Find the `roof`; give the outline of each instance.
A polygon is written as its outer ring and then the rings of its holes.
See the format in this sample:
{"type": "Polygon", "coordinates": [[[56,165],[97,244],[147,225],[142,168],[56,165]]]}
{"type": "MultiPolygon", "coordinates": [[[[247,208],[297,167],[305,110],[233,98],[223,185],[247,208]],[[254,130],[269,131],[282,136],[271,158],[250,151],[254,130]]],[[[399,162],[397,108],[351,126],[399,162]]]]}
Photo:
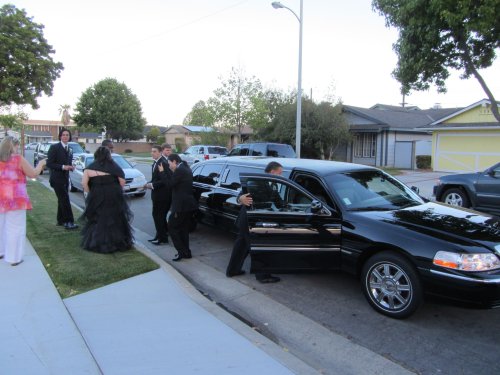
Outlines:
{"type": "Polygon", "coordinates": [[[29,130],[25,131],[25,133],[26,136],[37,137],[51,137],[52,139],[52,134],[48,131],[34,131],[29,130]]]}
{"type": "Polygon", "coordinates": [[[78,136],[80,138],[100,138],[102,137],[101,133],[91,132],[81,132],[83,133],[79,133],[78,136]]]}
{"type": "Polygon", "coordinates": [[[376,130],[391,129],[424,130],[416,128],[428,125],[440,118],[441,118],[457,111],[459,108],[451,108],[445,109],[441,108],[422,110],[413,108],[413,109],[400,108],[392,109],[395,106],[385,106],[384,109],[368,109],[354,106],[344,105],[343,110],[370,121],[366,123],[350,123],[351,128],[357,130],[358,128],[367,130],[370,129],[376,130]]]}
{"type": "MultiPolygon", "coordinates": [[[[457,108],[454,112],[447,114],[442,117],[439,118],[431,124],[429,125],[436,125],[468,111],[476,107],[490,105],[491,101],[487,99],[483,99],[479,101],[468,106],[464,108],[457,108]]],[[[498,124],[495,120],[494,124],[498,125],[498,124]]],[[[497,102],[497,105],[500,105],[500,102],[497,102]]],[[[475,126],[471,124],[470,126],[475,126]]],[[[484,125],[484,123],[481,124],[484,125]]]]}
{"type": "Polygon", "coordinates": [[[44,125],[55,126],[59,126],[64,127],[62,126],[73,127],[77,125],[74,121],[70,121],[69,125],[65,125],[59,120],[55,121],[47,120],[33,120],[29,119],[31,120],[25,120],[22,122],[26,125],[44,125]]]}
{"type": "Polygon", "coordinates": [[[235,156],[231,157],[224,157],[207,160],[196,164],[196,166],[199,166],[211,164],[226,164],[246,166],[255,166],[263,168],[271,161],[275,161],[281,164],[285,172],[290,172],[295,169],[299,169],[303,171],[309,172],[324,176],[335,173],[359,170],[376,170],[377,168],[359,164],[324,160],[291,158],[279,158],[260,156],[235,156]]]}

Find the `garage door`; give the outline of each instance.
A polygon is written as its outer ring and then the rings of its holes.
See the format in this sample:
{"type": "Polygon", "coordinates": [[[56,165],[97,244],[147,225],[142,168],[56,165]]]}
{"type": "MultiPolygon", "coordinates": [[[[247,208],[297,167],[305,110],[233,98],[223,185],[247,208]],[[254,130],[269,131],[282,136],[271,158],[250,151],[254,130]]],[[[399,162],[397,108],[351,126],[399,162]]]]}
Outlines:
{"type": "Polygon", "coordinates": [[[493,132],[491,133],[441,133],[436,135],[436,143],[434,159],[434,170],[446,172],[471,172],[480,171],[500,161],[500,132],[493,132]]]}
{"type": "Polygon", "coordinates": [[[403,141],[396,141],[395,144],[395,168],[410,169],[412,168],[413,146],[413,142],[403,141]]]}

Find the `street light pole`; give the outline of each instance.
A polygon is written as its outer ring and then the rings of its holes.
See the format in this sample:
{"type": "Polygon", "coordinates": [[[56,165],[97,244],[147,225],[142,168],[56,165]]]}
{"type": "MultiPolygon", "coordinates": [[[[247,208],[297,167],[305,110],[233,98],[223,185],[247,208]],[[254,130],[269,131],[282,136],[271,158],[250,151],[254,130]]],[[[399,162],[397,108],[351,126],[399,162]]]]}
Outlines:
{"type": "Polygon", "coordinates": [[[303,23],[303,0],[300,0],[300,16],[297,15],[293,10],[279,2],[273,2],[271,5],[276,9],[283,8],[288,10],[296,17],[299,22],[299,50],[298,73],[297,103],[296,126],[296,153],[298,158],[300,158],[301,152],[301,119],[302,81],[302,45],[303,23]]]}

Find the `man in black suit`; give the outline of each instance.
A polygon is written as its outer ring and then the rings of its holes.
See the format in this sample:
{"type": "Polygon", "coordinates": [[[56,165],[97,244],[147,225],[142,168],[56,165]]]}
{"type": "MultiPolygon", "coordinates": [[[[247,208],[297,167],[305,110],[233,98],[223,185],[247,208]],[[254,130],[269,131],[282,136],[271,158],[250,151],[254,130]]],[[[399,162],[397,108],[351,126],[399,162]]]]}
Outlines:
{"type": "Polygon", "coordinates": [[[162,150],[160,146],[156,145],[152,147],[151,154],[154,161],[152,167],[152,177],[150,182],[145,185],[146,188],[151,189],[152,209],[152,214],[156,231],[156,237],[148,241],[155,245],[160,245],[168,243],[168,236],[166,218],[171,202],[171,194],[169,188],[162,179],[159,167],[161,166],[161,170],[167,170],[168,175],[168,165],[166,161],[162,156],[162,150]]]}
{"type": "Polygon", "coordinates": [[[192,257],[191,251],[189,245],[189,231],[191,220],[195,211],[197,210],[198,204],[193,195],[193,176],[190,167],[182,160],[178,154],[170,154],[167,159],[170,170],[173,172],[169,181],[167,171],[162,172],[164,182],[170,186],[172,190],[172,200],[171,211],[168,223],[170,235],[174,245],[178,253],[173,259],[173,261],[179,261],[184,258],[188,259],[192,257]]]}
{"type": "Polygon", "coordinates": [[[57,225],[62,226],[69,230],[78,228],[78,225],[74,224],[74,219],[68,192],[69,182],[69,171],[75,170],[72,164],[72,151],[68,144],[72,139],[70,131],[66,128],[62,128],[59,133],[59,138],[60,142],[52,145],[49,149],[47,159],[47,166],[50,171],[50,177],[49,181],[56,194],[58,200],[57,225]]]}
{"type": "MultiPolygon", "coordinates": [[[[264,184],[255,186],[247,188],[251,193],[244,194],[240,193],[237,200],[241,207],[240,213],[235,223],[238,229],[238,234],[236,238],[226,272],[227,277],[243,275],[245,272],[242,268],[244,261],[248,254],[250,247],[249,232],[247,216],[247,207],[254,205],[254,197],[256,203],[266,201],[272,201],[278,208],[283,206],[283,202],[277,191],[269,183],[265,182],[264,184]]],[[[283,171],[282,164],[271,160],[265,168],[265,173],[276,175],[281,175],[283,171]]],[[[279,282],[280,278],[267,273],[257,273],[255,276],[258,281],[262,283],[272,283],[279,282]]]]}

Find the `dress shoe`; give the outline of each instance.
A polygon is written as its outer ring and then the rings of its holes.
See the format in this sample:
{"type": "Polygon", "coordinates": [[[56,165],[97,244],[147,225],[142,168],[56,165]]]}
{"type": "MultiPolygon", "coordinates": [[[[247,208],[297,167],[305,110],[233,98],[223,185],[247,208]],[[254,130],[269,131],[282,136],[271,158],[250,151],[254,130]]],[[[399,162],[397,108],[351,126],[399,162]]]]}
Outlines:
{"type": "Polygon", "coordinates": [[[267,277],[256,279],[261,283],[275,283],[280,281],[281,279],[278,277],[270,275],[266,276],[267,277]]]}
{"type": "Polygon", "coordinates": [[[233,277],[243,275],[246,273],[244,270],[242,270],[232,273],[226,273],[226,276],[229,277],[233,277]]]}
{"type": "Polygon", "coordinates": [[[24,260],[20,260],[20,261],[12,263],[11,262],[11,266],[16,266],[22,263],[23,261],[24,260]]]}
{"type": "Polygon", "coordinates": [[[149,242],[153,242],[158,240],[157,239],[156,237],[152,239],[148,239],[149,242]]]}
{"type": "Polygon", "coordinates": [[[4,255],[0,255],[0,259],[4,258],[4,255]]]}
{"type": "Polygon", "coordinates": [[[172,260],[173,261],[177,262],[183,259],[186,259],[187,257],[179,255],[178,253],[172,260]]]}
{"type": "Polygon", "coordinates": [[[70,230],[77,229],[79,225],[69,222],[64,225],[65,229],[70,230]]]}
{"type": "Polygon", "coordinates": [[[151,241],[151,243],[158,246],[161,245],[168,244],[168,241],[164,241],[156,240],[155,241],[151,241]]]}

